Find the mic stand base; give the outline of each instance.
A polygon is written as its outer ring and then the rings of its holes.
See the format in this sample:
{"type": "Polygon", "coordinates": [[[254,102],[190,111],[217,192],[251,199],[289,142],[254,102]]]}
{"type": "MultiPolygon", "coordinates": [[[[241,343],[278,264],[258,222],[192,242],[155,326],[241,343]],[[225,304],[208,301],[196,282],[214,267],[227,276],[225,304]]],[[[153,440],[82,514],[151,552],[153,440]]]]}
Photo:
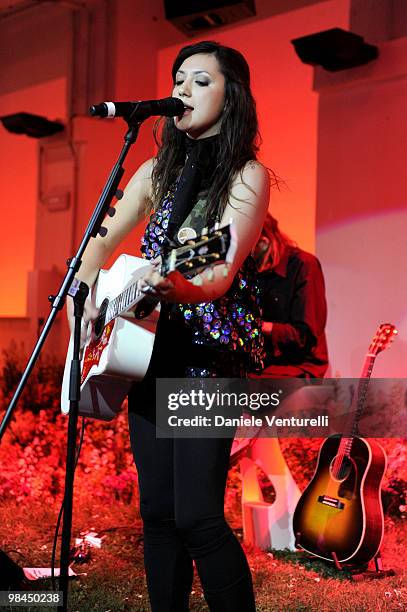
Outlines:
{"type": "Polygon", "coordinates": [[[75,320],[74,331],[73,354],[71,364],[69,394],[70,406],[68,424],[66,468],[63,508],[63,521],[61,547],[59,588],[62,593],[62,606],[58,607],[59,612],[66,612],[68,608],[68,589],[70,546],[72,526],[73,493],[77,439],[77,429],[80,395],[81,373],[80,346],[82,322],[85,302],[89,292],[89,288],[86,284],[75,279],[69,291],[74,301],[74,316],[75,320]]]}

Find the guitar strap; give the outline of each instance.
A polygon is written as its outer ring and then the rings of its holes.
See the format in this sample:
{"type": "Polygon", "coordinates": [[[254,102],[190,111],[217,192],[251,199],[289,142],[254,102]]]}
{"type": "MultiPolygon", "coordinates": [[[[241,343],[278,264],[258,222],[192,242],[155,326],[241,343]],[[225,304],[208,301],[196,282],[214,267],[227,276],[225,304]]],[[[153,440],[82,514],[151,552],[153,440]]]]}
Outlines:
{"type": "Polygon", "coordinates": [[[171,215],[167,231],[167,238],[173,240],[176,233],[191,211],[197,198],[198,193],[209,186],[212,176],[217,164],[217,155],[218,151],[219,135],[215,135],[207,138],[195,140],[185,136],[186,161],[178,183],[174,198],[171,215]]]}

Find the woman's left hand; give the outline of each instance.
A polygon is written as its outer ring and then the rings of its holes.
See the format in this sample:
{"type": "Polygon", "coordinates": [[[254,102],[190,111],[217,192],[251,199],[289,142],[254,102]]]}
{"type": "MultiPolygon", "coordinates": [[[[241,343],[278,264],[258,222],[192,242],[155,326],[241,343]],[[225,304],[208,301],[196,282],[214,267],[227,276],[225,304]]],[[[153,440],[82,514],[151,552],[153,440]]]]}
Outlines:
{"type": "Polygon", "coordinates": [[[140,281],[140,288],[147,296],[151,295],[159,300],[176,303],[198,303],[201,299],[201,294],[200,285],[202,281],[195,282],[198,275],[192,281],[188,280],[178,271],[172,271],[166,277],[162,277],[160,273],[155,269],[150,269],[140,281]]]}
{"type": "Polygon", "coordinates": [[[155,297],[158,299],[171,301],[171,295],[174,290],[174,283],[167,277],[163,277],[155,267],[147,272],[143,279],[140,280],[140,290],[147,295],[155,297]]]}

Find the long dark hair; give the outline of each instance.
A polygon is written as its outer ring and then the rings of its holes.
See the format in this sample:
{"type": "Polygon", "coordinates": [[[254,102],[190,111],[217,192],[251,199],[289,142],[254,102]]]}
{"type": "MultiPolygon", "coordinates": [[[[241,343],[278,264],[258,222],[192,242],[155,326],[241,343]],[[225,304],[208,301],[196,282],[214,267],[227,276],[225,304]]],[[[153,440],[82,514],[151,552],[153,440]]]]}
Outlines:
{"type": "MultiPolygon", "coordinates": [[[[213,54],[217,59],[220,70],[225,78],[225,99],[219,138],[219,150],[216,169],[207,196],[207,220],[221,215],[226,206],[232,182],[236,175],[241,172],[248,161],[257,159],[258,146],[260,140],[255,102],[250,87],[250,72],[248,64],[242,54],[236,50],[212,41],[204,41],[182,48],[175,59],[172,69],[173,83],[179,68],[188,57],[197,54],[213,54]]],[[[155,133],[156,142],[159,147],[152,175],[153,199],[151,210],[156,209],[176,179],[185,162],[185,134],[176,128],[172,118],[167,118],[164,122],[160,140],[158,138],[158,128],[156,124],[155,133]]]]}

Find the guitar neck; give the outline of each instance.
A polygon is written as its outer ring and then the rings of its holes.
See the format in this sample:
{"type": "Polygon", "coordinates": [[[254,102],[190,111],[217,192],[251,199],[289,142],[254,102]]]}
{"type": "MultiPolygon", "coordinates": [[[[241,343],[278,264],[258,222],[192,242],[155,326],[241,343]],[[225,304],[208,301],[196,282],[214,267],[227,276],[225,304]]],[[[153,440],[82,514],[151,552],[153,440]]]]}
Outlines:
{"type": "Polygon", "coordinates": [[[358,426],[365,403],[368,387],[376,357],[376,355],[369,353],[367,353],[358,384],[355,403],[352,407],[356,406],[355,415],[351,432],[351,436],[357,436],[358,426]]]}
{"type": "MultiPolygon", "coordinates": [[[[236,249],[236,238],[232,230],[231,223],[222,228],[216,228],[212,231],[202,235],[193,240],[189,240],[185,245],[171,249],[167,252],[161,254],[162,259],[160,272],[162,276],[167,276],[168,273],[176,270],[183,274],[193,275],[210,266],[224,262],[231,263],[236,249]]],[[[117,297],[110,301],[105,314],[104,325],[128,311],[144,298],[145,294],[138,289],[138,281],[145,273],[145,268],[140,270],[135,279],[117,297]]]]}
{"type": "Polygon", "coordinates": [[[355,415],[349,427],[349,431],[342,439],[340,445],[340,449],[345,455],[349,456],[351,451],[354,437],[358,435],[358,427],[365,403],[368,387],[376,357],[376,355],[371,353],[367,353],[365,359],[358,384],[352,401],[351,410],[351,414],[355,409],[355,415]]]}
{"type": "Polygon", "coordinates": [[[372,376],[371,375],[375,361],[377,355],[372,353],[367,353],[365,357],[365,359],[364,363],[360,377],[362,379],[368,379],[372,376]]]}
{"type": "Polygon", "coordinates": [[[138,281],[135,281],[126,287],[117,297],[110,301],[106,312],[105,325],[117,317],[127,312],[146,296],[138,288],[138,281]]]}
{"type": "Polygon", "coordinates": [[[355,414],[348,431],[341,439],[337,454],[335,458],[333,469],[333,473],[338,475],[340,472],[344,456],[350,457],[353,441],[358,435],[358,426],[365,403],[369,382],[377,354],[389,346],[398,332],[393,324],[386,323],[380,325],[371,343],[367,352],[358,384],[353,399],[352,397],[351,414],[354,410],[355,414]]]}

